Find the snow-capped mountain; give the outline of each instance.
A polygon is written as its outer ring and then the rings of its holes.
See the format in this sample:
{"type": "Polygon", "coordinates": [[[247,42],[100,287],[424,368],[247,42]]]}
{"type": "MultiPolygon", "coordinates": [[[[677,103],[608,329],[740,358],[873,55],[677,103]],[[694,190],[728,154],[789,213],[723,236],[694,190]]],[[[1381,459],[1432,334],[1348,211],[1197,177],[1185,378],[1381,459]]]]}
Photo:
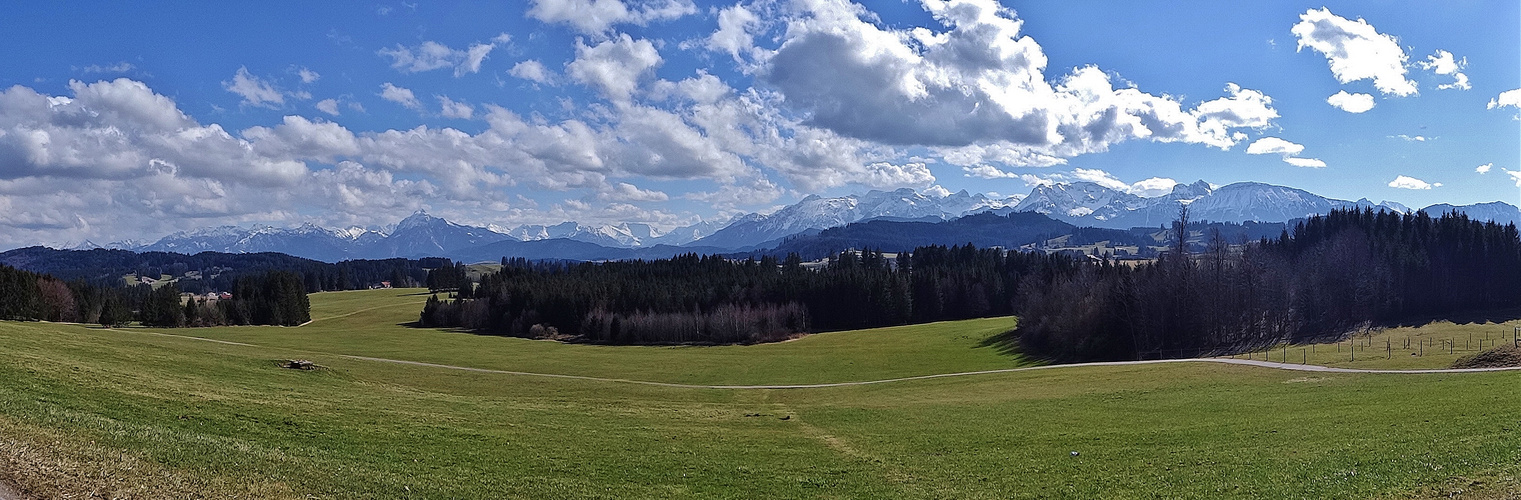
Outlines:
{"type": "Polygon", "coordinates": [[[361,257],[355,252],[362,242],[378,241],[384,236],[368,230],[332,230],[308,223],[294,228],[279,228],[263,225],[247,228],[224,226],[177,232],[150,244],[127,248],[136,251],[159,251],[192,254],[205,251],[237,253],[277,252],[319,260],[332,261],[361,257]]]}
{"type": "Polygon", "coordinates": [[[573,222],[565,222],[557,225],[524,225],[500,232],[519,241],[537,241],[551,239],[568,239],[615,247],[638,247],[648,245],[662,234],[645,223],[622,223],[614,225],[589,226],[573,222]]]}
{"type": "Polygon", "coordinates": [[[1500,224],[1515,223],[1521,226],[1521,209],[1503,202],[1496,202],[1484,203],[1462,206],[1456,206],[1448,204],[1438,204],[1427,207],[1423,210],[1434,217],[1447,213],[1455,211],[1466,214],[1470,219],[1493,221],[1500,224]]]}
{"type": "MultiPolygon", "coordinates": [[[[1217,187],[1202,181],[1176,185],[1168,195],[1147,198],[1085,182],[1035,187],[1029,195],[996,199],[964,191],[952,193],[903,189],[827,198],[814,195],[769,214],[752,213],[729,220],[706,221],[664,232],[641,222],[594,226],[572,222],[550,225],[526,225],[509,228],[460,225],[420,211],[381,231],[357,227],[330,229],[308,223],[294,228],[220,226],[173,233],[150,244],[128,241],[102,245],[87,241],[72,246],[77,249],[116,248],[137,251],[162,251],[192,254],[205,251],[237,253],[276,252],[330,262],[352,259],[476,256],[494,245],[516,248],[528,244],[545,255],[568,249],[572,241],[581,254],[594,255],[585,249],[603,247],[629,252],[663,251],[657,245],[704,247],[704,251],[767,247],[785,237],[869,220],[886,219],[925,221],[949,220],[981,212],[1035,212],[1078,226],[1122,229],[1165,226],[1177,217],[1179,205],[1188,204],[1191,219],[1224,222],[1284,222],[1340,208],[1366,208],[1410,211],[1399,203],[1335,200],[1294,188],[1249,182],[1217,187]]],[[[1521,224],[1521,209],[1501,201],[1464,206],[1437,204],[1423,209],[1434,216],[1457,210],[1474,219],[1521,224]]]]}
{"type": "Polygon", "coordinates": [[[1037,187],[1015,210],[1039,212],[1074,225],[1122,229],[1166,225],[1177,218],[1180,205],[1187,204],[1191,219],[1221,222],[1284,222],[1317,214],[1323,214],[1338,208],[1373,208],[1404,212],[1410,209],[1397,203],[1387,202],[1373,203],[1365,199],[1354,202],[1327,198],[1300,189],[1253,182],[1242,182],[1215,188],[1202,180],[1191,184],[1179,184],[1168,194],[1160,197],[1144,198],[1091,183],[1084,182],[1037,187]]]}
{"type": "Polygon", "coordinates": [[[811,195],[794,204],[767,215],[754,213],[736,218],[732,223],[708,236],[695,241],[691,244],[724,248],[745,248],[811,230],[819,230],[864,220],[887,217],[911,219],[933,218],[945,220],[987,210],[1007,207],[1016,204],[1017,198],[994,200],[980,194],[969,194],[966,190],[943,196],[919,192],[909,187],[892,191],[871,191],[866,194],[827,198],[811,195]]]}
{"type": "Polygon", "coordinates": [[[389,234],[369,245],[357,246],[355,253],[365,258],[422,257],[444,256],[455,250],[483,245],[507,239],[508,236],[483,227],[467,226],[454,223],[441,218],[432,216],[423,211],[418,211],[399,222],[389,234]]]}
{"type": "Polygon", "coordinates": [[[1086,225],[1110,222],[1117,218],[1122,218],[1151,204],[1151,200],[1105,187],[1091,182],[1076,182],[1037,186],[1012,209],[1016,212],[1037,212],[1068,223],[1090,222],[1086,225]]]}

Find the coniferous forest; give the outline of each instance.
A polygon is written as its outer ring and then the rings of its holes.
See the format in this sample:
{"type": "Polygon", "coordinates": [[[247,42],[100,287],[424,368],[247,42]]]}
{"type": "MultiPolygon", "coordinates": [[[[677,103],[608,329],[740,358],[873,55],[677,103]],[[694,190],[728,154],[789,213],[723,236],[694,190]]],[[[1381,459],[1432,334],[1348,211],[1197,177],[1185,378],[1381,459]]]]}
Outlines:
{"type": "Polygon", "coordinates": [[[165,327],[240,325],[270,325],[295,326],[310,320],[310,308],[303,278],[294,272],[278,271],[244,275],[236,279],[231,298],[210,301],[197,296],[183,301],[181,290],[172,282],[155,289],[147,285],[134,287],[93,285],[81,280],[65,282],[56,278],[0,265],[0,319],[10,320],[68,322],[120,326],[135,320],[146,326],[165,327]]]}
{"type": "Polygon", "coordinates": [[[1521,306],[1521,246],[1515,226],[1473,221],[1455,213],[1432,218],[1429,214],[1340,210],[1305,220],[1278,238],[1233,246],[1218,236],[1208,237],[1207,251],[1191,255],[1176,248],[1154,263],[1131,267],[1102,263],[1084,266],[1022,296],[1019,341],[1026,352],[1062,361],[1167,358],[1236,353],[1278,343],[1330,339],[1373,326],[1444,317],[1459,313],[1521,306]]]}
{"type": "Polygon", "coordinates": [[[1078,264],[1066,256],[1013,252],[967,246],[924,246],[890,259],[878,251],[842,252],[818,269],[807,269],[797,255],[735,261],[716,256],[685,255],[663,260],[568,264],[539,264],[507,259],[501,272],[484,275],[474,290],[452,300],[430,299],[421,314],[420,325],[458,327],[482,332],[518,336],[557,336],[612,343],[709,342],[720,343],[774,341],[802,332],[840,330],[1012,314],[1022,289],[1037,287],[1052,276],[1073,273],[1078,264]]]}

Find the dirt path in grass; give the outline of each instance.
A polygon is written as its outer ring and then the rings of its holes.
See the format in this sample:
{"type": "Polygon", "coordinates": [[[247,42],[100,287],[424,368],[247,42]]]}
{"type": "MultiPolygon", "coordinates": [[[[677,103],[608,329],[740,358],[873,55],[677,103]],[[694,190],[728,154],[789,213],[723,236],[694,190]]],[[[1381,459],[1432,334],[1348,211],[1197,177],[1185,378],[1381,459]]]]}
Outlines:
{"type": "MultiPolygon", "coordinates": [[[[1141,365],[1168,363],[1217,363],[1253,366],[1291,371],[1364,374],[1428,374],[1488,372],[1521,370],[1521,367],[1507,367],[1448,369],[1413,369],[1407,370],[1342,368],[1325,366],[1227,358],[1202,358],[1060,364],[988,370],[947,373],[862,381],[808,384],[702,385],[587,376],[490,369],[414,361],[313,351],[314,354],[323,354],[359,360],[485,373],[645,385],[663,387],[701,389],[807,389],[858,386],[931,379],[1081,367],[1141,365]]],[[[258,345],[198,337],[146,331],[112,330],[127,333],[140,333],[248,347],[263,347],[258,345]]]]}
{"type": "Polygon", "coordinates": [[[737,385],[712,385],[672,383],[558,374],[550,374],[477,368],[412,361],[349,355],[338,355],[346,358],[369,361],[393,363],[477,372],[623,383],[679,388],[708,389],[803,389],[857,386],[930,379],[1078,367],[1138,365],[1168,363],[1217,363],[1246,365],[1294,371],[1345,373],[1408,374],[1459,373],[1521,370],[1521,367],[1449,369],[1399,370],[1355,369],[1224,358],[1206,358],[1136,361],[1080,363],[937,374],[864,381],[811,384],[737,385]]]}

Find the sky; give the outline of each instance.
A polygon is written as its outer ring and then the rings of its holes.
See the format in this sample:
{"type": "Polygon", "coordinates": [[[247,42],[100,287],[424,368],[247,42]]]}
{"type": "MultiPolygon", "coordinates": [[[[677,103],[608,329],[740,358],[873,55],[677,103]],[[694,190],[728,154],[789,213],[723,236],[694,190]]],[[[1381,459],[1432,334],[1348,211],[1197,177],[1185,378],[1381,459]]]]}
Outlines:
{"type": "Polygon", "coordinates": [[[938,194],[966,190],[1001,198],[1055,182],[1091,181],[1144,196],[1165,195],[1174,183],[1255,181],[1292,186],[1334,198],[1388,200],[1415,206],[1521,200],[1521,6],[1513,0],[1278,2],[1155,1],[837,0],[531,0],[483,2],[27,2],[5,6],[0,17],[0,115],[0,247],[155,239],[175,231],[221,225],[384,227],[419,209],[461,223],[507,228],[523,224],[642,222],[664,229],[774,209],[813,194],[830,196],[907,187],[938,194]]]}

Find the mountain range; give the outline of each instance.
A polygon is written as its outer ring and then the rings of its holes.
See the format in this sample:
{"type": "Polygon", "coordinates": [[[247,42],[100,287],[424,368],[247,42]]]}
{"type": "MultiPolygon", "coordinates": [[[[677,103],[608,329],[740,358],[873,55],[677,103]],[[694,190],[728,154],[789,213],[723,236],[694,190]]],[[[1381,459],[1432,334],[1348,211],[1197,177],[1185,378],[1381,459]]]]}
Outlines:
{"type": "MultiPolygon", "coordinates": [[[[732,253],[787,248],[822,248],[846,233],[824,231],[862,221],[916,222],[862,227],[849,234],[895,231],[913,232],[886,241],[931,242],[930,235],[963,231],[1009,231],[1007,220],[1031,226],[1018,240],[1071,227],[1122,229],[1165,226],[1177,217],[1180,204],[1188,206],[1192,220],[1222,222],[1286,222],[1339,208],[1369,208],[1404,212],[1411,209],[1393,202],[1349,201],[1327,198],[1296,188],[1249,182],[1216,187],[1203,181],[1175,186],[1169,194],[1155,197],[1143,197],[1086,181],[1037,186],[1028,195],[994,199],[981,194],[932,192],[903,189],[837,197],[812,196],[768,214],[752,213],[721,222],[708,221],[663,232],[646,224],[634,223],[594,226],[571,222],[552,225],[525,225],[508,228],[461,225],[419,211],[386,229],[325,228],[307,223],[293,228],[223,226],[178,232],[150,243],[122,242],[101,246],[87,241],[75,249],[108,248],[193,254],[205,251],[236,253],[275,252],[329,262],[350,259],[445,257],[472,262],[498,259],[503,256],[588,260],[667,257],[682,253],[732,253]],[[1001,215],[1028,213],[1046,216],[962,224],[967,228],[935,225],[986,212],[1001,215]]],[[[1521,222],[1521,211],[1508,203],[1496,202],[1462,206],[1439,204],[1424,208],[1429,213],[1463,212],[1476,219],[1508,223],[1521,222]]]]}

